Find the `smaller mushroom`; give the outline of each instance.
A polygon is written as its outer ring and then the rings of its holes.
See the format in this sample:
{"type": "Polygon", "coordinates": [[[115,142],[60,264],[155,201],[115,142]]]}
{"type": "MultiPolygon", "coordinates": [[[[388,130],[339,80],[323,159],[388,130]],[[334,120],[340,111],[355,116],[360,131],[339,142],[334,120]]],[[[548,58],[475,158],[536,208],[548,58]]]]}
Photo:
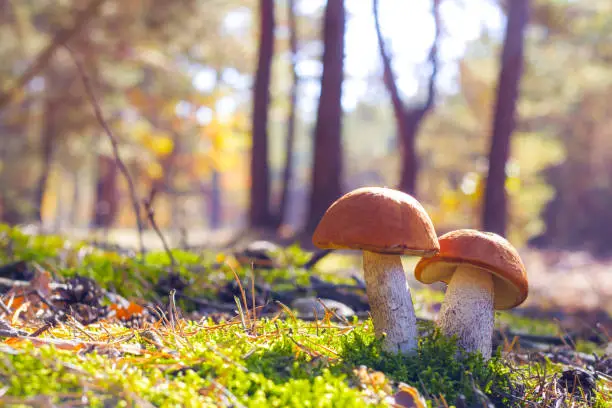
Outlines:
{"type": "Polygon", "coordinates": [[[497,234],[469,229],[464,229],[450,232],[439,237],[440,251],[436,256],[420,260],[415,269],[415,278],[423,283],[429,284],[439,281],[447,283],[448,287],[438,318],[437,324],[445,335],[449,336],[457,335],[458,345],[468,352],[480,352],[486,359],[490,358],[492,351],[492,339],[494,324],[494,311],[514,308],[524,302],[528,294],[528,282],[525,268],[517,251],[507,240],[497,234]]]}

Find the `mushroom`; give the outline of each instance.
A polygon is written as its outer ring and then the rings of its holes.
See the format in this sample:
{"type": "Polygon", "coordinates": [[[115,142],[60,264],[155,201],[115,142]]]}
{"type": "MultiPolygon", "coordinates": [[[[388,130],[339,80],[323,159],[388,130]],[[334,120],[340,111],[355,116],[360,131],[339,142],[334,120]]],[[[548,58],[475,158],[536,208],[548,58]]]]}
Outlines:
{"type": "Polygon", "coordinates": [[[416,317],[414,311],[410,290],[401,261],[401,255],[411,255],[425,257],[432,256],[438,252],[439,246],[432,221],[420,203],[410,195],[392,189],[376,187],[366,187],[357,189],[344,195],[331,205],[322,218],[313,235],[313,242],[317,247],[325,249],[350,249],[363,251],[363,264],[366,287],[375,333],[379,337],[386,333],[383,343],[384,350],[407,354],[416,349],[417,341],[416,317]]]}
{"type": "Polygon", "coordinates": [[[514,308],[524,302],[528,294],[528,283],[525,268],[517,251],[507,240],[497,234],[469,229],[464,229],[450,232],[439,237],[440,251],[436,256],[420,260],[415,269],[415,276],[418,281],[428,284],[438,281],[444,282],[448,285],[444,301],[441,307],[437,322],[443,334],[450,336],[457,335],[458,345],[468,352],[480,352],[486,360],[490,358],[492,351],[492,340],[494,321],[494,309],[501,310],[514,308]]]}

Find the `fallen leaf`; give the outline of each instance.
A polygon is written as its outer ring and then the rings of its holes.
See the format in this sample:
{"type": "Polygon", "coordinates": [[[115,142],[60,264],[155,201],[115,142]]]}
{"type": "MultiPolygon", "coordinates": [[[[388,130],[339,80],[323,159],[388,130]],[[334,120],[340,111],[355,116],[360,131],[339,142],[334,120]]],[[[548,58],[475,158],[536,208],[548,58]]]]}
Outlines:
{"type": "Polygon", "coordinates": [[[132,302],[130,302],[126,308],[118,304],[111,304],[110,309],[115,312],[115,317],[121,320],[128,320],[135,317],[141,317],[146,309],[142,306],[132,302]]]}

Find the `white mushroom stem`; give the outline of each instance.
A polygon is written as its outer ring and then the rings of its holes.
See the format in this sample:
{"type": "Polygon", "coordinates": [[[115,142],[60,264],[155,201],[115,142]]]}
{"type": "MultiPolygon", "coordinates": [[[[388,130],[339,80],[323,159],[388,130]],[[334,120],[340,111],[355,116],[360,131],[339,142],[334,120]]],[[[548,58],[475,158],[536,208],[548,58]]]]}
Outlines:
{"type": "Polygon", "coordinates": [[[469,352],[480,352],[485,359],[489,359],[492,352],[492,340],[494,321],[494,292],[493,279],[491,273],[485,270],[468,264],[464,264],[457,267],[449,283],[444,300],[438,318],[438,325],[444,335],[451,336],[456,335],[460,347],[469,352]]]}
{"type": "Polygon", "coordinates": [[[386,351],[397,352],[404,354],[408,354],[415,350],[417,345],[417,335],[416,318],[408,282],[399,255],[388,255],[364,251],[363,258],[364,275],[366,284],[366,290],[376,336],[380,338],[385,332],[386,336],[383,342],[383,347],[386,351]]]}

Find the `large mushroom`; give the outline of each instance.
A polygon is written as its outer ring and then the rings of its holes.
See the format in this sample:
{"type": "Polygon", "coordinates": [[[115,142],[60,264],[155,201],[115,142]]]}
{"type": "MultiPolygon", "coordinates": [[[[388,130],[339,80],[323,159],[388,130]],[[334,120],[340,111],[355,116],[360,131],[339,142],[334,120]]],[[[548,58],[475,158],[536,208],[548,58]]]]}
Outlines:
{"type": "Polygon", "coordinates": [[[416,317],[414,311],[410,290],[402,264],[400,255],[410,255],[424,257],[432,256],[438,252],[439,246],[432,221],[420,203],[410,195],[392,189],[376,187],[358,188],[345,195],[332,204],[322,218],[313,235],[313,242],[317,247],[325,249],[350,249],[363,251],[363,266],[367,294],[376,335],[380,337],[385,333],[383,344],[385,350],[394,352],[409,353],[416,349],[417,341],[416,317]]]}
{"type": "Polygon", "coordinates": [[[443,333],[448,336],[457,336],[459,346],[470,352],[479,351],[486,359],[490,358],[492,351],[492,338],[494,322],[494,309],[501,310],[513,308],[523,303],[528,294],[528,282],[525,268],[517,251],[507,240],[497,234],[469,229],[464,229],[450,232],[439,237],[440,251],[436,256],[420,260],[415,269],[415,276],[418,281],[428,284],[441,281],[448,285],[444,301],[439,314],[437,323],[443,333]]]}

